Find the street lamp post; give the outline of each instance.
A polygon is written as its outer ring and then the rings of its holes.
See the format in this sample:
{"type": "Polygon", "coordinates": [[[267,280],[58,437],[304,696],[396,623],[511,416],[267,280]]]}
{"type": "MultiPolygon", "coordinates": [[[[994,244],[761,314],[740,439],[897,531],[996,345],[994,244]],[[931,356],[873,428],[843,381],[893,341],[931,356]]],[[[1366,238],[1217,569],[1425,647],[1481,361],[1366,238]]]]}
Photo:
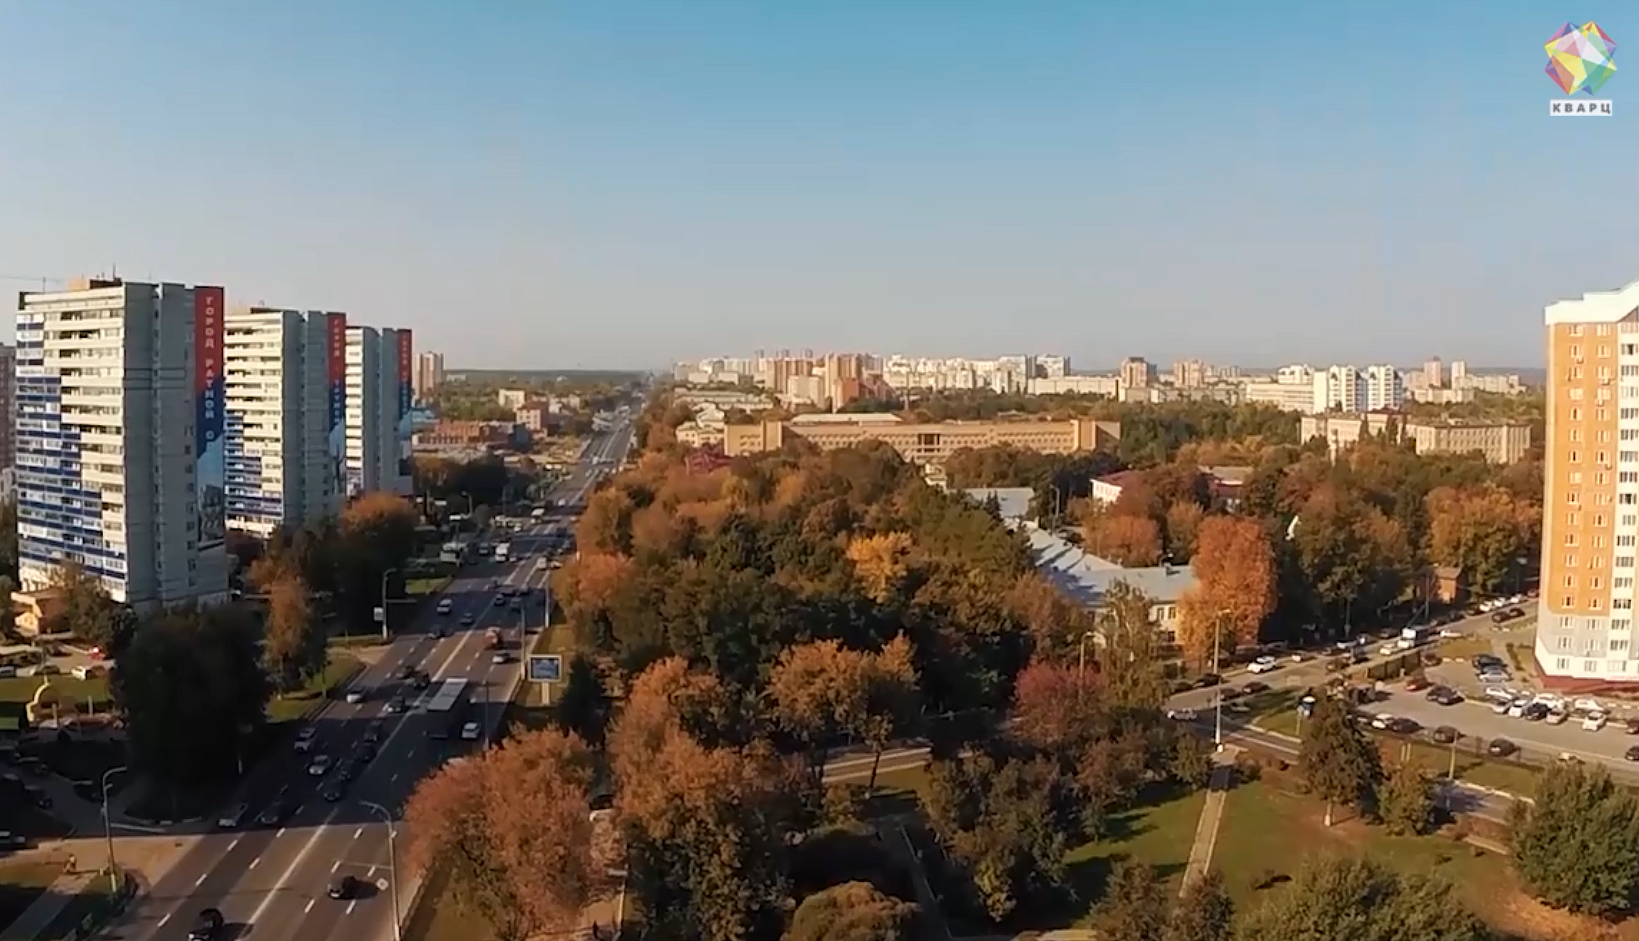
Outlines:
{"type": "Polygon", "coordinates": [[[401,928],[401,914],[396,863],[396,833],[391,814],[382,805],[367,801],[360,801],[360,805],[382,817],[387,828],[389,857],[388,864],[393,916],[392,918],[394,941],[402,941],[401,928]]]}
{"type": "Polygon", "coordinates": [[[107,769],[103,774],[101,780],[102,804],[102,814],[105,832],[111,893],[117,895],[119,888],[111,826],[109,780],[111,776],[128,770],[125,765],[107,769]]]}
{"type": "Polygon", "coordinates": [[[1094,636],[1094,631],[1086,631],[1081,636],[1078,642],[1078,678],[1084,673],[1085,667],[1085,644],[1088,639],[1094,636]]]}
{"type": "MultiPolygon", "coordinates": [[[[1223,696],[1222,679],[1214,687],[1214,743],[1217,750],[1222,750],[1223,742],[1223,714],[1222,710],[1223,696]]],[[[1219,668],[1221,628],[1221,615],[1214,617],[1212,668],[1215,674],[1219,668]]]]}
{"type": "Polygon", "coordinates": [[[390,576],[398,572],[398,568],[389,568],[382,573],[380,587],[381,633],[384,641],[389,640],[387,588],[390,576]]]}

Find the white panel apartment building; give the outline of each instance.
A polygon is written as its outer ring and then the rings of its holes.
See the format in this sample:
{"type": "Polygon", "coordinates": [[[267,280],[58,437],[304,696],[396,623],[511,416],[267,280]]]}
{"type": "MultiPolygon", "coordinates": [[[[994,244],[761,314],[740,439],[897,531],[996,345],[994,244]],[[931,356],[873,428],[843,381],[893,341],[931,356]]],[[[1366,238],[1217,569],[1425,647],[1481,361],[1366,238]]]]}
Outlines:
{"type": "Polygon", "coordinates": [[[332,408],[332,389],[340,390],[345,342],[345,317],[341,314],[250,307],[227,314],[225,331],[227,526],[264,537],[281,527],[299,527],[340,511],[342,487],[340,453],[343,417],[340,407],[332,408]]]}
{"type": "Polygon", "coordinates": [[[346,332],[345,372],[345,468],[346,490],[348,497],[379,490],[406,494],[410,493],[410,476],[400,471],[408,452],[407,422],[402,420],[401,406],[408,396],[401,396],[401,380],[409,382],[408,370],[401,371],[400,334],[408,331],[351,325],[346,332]]]}
{"type": "Polygon", "coordinates": [[[114,599],[144,609],[190,601],[213,604],[227,598],[222,449],[221,325],[223,293],[220,288],[98,280],[69,291],[20,294],[17,317],[16,449],[20,579],[25,590],[47,588],[59,563],[71,559],[100,580],[114,599]]]}

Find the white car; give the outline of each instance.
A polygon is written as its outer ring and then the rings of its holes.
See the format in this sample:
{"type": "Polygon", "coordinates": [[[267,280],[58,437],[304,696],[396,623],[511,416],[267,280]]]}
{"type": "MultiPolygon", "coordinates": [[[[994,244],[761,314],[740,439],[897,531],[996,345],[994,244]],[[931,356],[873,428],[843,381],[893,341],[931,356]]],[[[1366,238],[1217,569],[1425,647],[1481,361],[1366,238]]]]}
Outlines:
{"type": "Polygon", "coordinates": [[[1169,709],[1166,714],[1168,718],[1177,721],[1192,721],[1197,718],[1197,714],[1194,709],[1184,708],[1178,709],[1169,709]]]}
{"type": "Polygon", "coordinates": [[[451,613],[453,606],[451,600],[447,598],[444,598],[439,601],[436,609],[438,614],[444,615],[451,613]]]}
{"type": "Polygon", "coordinates": [[[476,741],[480,736],[480,725],[476,722],[467,722],[462,727],[460,733],[460,738],[465,741],[476,741]]]}
{"type": "Polygon", "coordinates": [[[331,766],[331,760],[329,755],[320,754],[314,757],[308,767],[307,771],[310,776],[317,777],[322,777],[327,774],[331,766]]]}
{"type": "Polygon", "coordinates": [[[225,810],[217,821],[217,826],[221,829],[235,829],[241,826],[248,810],[248,805],[244,803],[239,803],[225,810]]]}
{"type": "Polygon", "coordinates": [[[1397,642],[1389,642],[1381,645],[1378,649],[1378,655],[1387,656],[1395,654],[1400,648],[1397,646],[1397,642]]]}
{"type": "Polygon", "coordinates": [[[1371,719],[1370,724],[1372,728],[1380,730],[1386,730],[1394,719],[1394,716],[1387,714],[1378,714],[1371,719]]]}
{"type": "Polygon", "coordinates": [[[316,737],[317,729],[312,726],[308,726],[301,729],[297,735],[294,746],[295,750],[300,753],[310,752],[314,745],[316,737]]]}
{"type": "Polygon", "coordinates": [[[1592,712],[1585,717],[1582,723],[1583,730],[1596,732],[1604,728],[1607,723],[1607,716],[1602,712],[1592,712]]]}
{"type": "Polygon", "coordinates": [[[347,691],[345,695],[345,701],[349,704],[359,704],[364,702],[367,697],[366,693],[363,689],[355,688],[347,691]]]}
{"type": "Polygon", "coordinates": [[[1259,674],[1271,671],[1277,668],[1279,662],[1272,656],[1266,656],[1257,657],[1249,666],[1249,671],[1256,674],[1259,674]]]}
{"type": "Polygon", "coordinates": [[[1462,637],[1462,632],[1448,628],[1443,628],[1438,632],[1438,637],[1442,639],[1453,639],[1462,637]]]}

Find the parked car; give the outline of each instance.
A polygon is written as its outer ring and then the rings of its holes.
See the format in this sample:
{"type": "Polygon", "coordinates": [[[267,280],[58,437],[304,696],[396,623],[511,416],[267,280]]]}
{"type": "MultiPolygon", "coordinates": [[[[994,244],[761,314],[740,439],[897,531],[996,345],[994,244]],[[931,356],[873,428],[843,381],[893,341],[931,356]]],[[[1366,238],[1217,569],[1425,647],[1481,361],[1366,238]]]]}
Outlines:
{"type": "Polygon", "coordinates": [[[223,811],[217,822],[217,826],[222,829],[236,829],[241,826],[248,811],[248,803],[239,803],[228,808],[223,811]]]}
{"type": "Polygon", "coordinates": [[[1257,674],[1268,672],[1277,669],[1279,664],[1275,657],[1265,655],[1257,658],[1252,662],[1249,668],[1250,672],[1257,674]]]}
{"type": "Polygon", "coordinates": [[[328,889],[328,894],[331,899],[340,900],[348,900],[356,897],[359,890],[359,881],[356,877],[346,874],[331,884],[328,889]]]}
{"type": "Polygon", "coordinates": [[[1404,687],[1407,692],[1416,692],[1429,689],[1431,685],[1429,680],[1425,677],[1421,675],[1414,675],[1405,681],[1404,687]]]}
{"type": "Polygon", "coordinates": [[[1450,744],[1455,742],[1461,737],[1461,733],[1452,726],[1442,725],[1433,730],[1431,737],[1436,743],[1445,744],[1450,744]]]}
{"type": "Polygon", "coordinates": [[[1518,746],[1509,740],[1500,737],[1491,740],[1488,744],[1486,749],[1488,754],[1494,757],[1508,757],[1519,751],[1518,746]]]}
{"type": "Polygon", "coordinates": [[[1629,747],[1624,754],[1625,761],[1633,762],[1639,762],[1639,745],[1629,747]]]}
{"type": "Polygon", "coordinates": [[[1388,724],[1388,730],[1393,733],[1407,735],[1416,733],[1421,729],[1421,725],[1415,720],[1408,717],[1397,717],[1390,720],[1388,724]]]}

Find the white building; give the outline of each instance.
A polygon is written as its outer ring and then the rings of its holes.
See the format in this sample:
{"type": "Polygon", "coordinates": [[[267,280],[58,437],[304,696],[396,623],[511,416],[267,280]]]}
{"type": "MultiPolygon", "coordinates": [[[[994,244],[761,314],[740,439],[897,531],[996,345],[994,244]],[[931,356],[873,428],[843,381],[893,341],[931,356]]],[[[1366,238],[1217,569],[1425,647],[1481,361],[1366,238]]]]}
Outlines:
{"type": "Polygon", "coordinates": [[[1366,384],[1360,372],[1355,367],[1346,365],[1334,365],[1323,371],[1315,371],[1313,382],[1313,412],[1333,411],[1354,412],[1365,410],[1367,398],[1366,384]]]}
{"type": "Polygon", "coordinates": [[[222,328],[224,293],[221,288],[99,280],[62,292],[25,293],[19,296],[17,322],[17,485],[20,580],[25,591],[45,588],[59,563],[70,559],[100,581],[114,599],[142,609],[185,602],[216,603],[227,598],[222,328]]]}
{"type": "Polygon", "coordinates": [[[346,333],[345,379],[345,493],[349,497],[377,490],[406,494],[410,492],[410,413],[412,348],[410,331],[350,325],[346,333]]]}
{"type": "Polygon", "coordinates": [[[1240,389],[1240,401],[1250,404],[1258,403],[1272,405],[1285,411],[1308,413],[1314,410],[1315,399],[1314,380],[1313,377],[1301,383],[1243,380],[1240,389]]]}
{"type": "Polygon", "coordinates": [[[345,314],[257,308],[229,312],[225,324],[227,526],[265,537],[281,526],[300,526],[339,512],[344,484],[342,476],[346,329],[345,314]]]}
{"type": "Polygon", "coordinates": [[[1365,373],[1365,406],[1367,410],[1398,409],[1404,404],[1406,397],[1406,389],[1400,372],[1391,365],[1374,365],[1368,367],[1365,373]]]}

